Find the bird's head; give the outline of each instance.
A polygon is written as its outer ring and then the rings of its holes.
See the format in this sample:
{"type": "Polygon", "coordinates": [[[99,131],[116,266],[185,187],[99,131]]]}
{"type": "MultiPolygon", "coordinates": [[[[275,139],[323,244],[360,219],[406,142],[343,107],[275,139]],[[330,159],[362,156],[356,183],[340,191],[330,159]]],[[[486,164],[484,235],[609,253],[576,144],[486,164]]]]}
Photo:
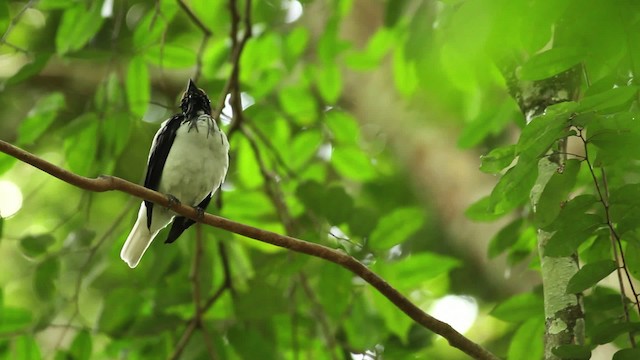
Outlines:
{"type": "Polygon", "coordinates": [[[206,114],[211,115],[211,106],[209,98],[203,90],[198,88],[191,78],[188,83],[187,88],[182,97],[181,104],[181,108],[183,113],[187,119],[195,117],[202,114],[206,114]]]}

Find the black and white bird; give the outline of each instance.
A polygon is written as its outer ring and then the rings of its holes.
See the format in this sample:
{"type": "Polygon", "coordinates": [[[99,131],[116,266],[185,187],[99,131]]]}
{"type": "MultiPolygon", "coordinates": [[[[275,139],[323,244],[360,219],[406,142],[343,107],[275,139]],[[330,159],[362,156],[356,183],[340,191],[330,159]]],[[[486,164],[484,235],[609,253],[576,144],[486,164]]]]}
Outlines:
{"type": "MultiPolygon", "coordinates": [[[[144,186],[166,194],[175,201],[196,207],[201,211],[205,210],[215,192],[221,185],[226,175],[229,163],[229,145],[226,135],[221,131],[211,113],[210,101],[205,92],[197,87],[190,79],[181,101],[181,113],[175,115],[163,123],[154,138],[149,156],[144,186]]],[[[173,220],[172,225],[165,243],[172,243],[189,227],[196,221],[175,214],[171,210],[144,200],[140,207],[137,219],[119,255],[131,268],[135,268],[157,234],[173,220]]]]}

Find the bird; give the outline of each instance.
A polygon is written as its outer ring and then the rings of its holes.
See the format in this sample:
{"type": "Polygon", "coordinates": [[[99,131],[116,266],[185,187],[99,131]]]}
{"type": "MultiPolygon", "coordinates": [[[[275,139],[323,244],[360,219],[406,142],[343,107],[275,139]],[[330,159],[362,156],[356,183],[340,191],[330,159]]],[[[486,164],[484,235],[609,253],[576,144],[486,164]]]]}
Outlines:
{"type": "MultiPolygon", "coordinates": [[[[192,206],[202,215],[211,201],[212,196],[220,187],[226,176],[229,165],[229,144],[226,136],[212,116],[210,100],[204,91],[198,88],[192,79],[189,79],[186,90],[183,94],[180,105],[181,111],[165,121],[154,136],[148,158],[144,186],[150,189],[166,194],[171,204],[180,203],[192,206]]],[[[136,221],[123,246],[120,255],[121,259],[127,263],[130,268],[135,268],[154,239],[162,229],[172,222],[168,236],[165,243],[172,243],[188,228],[196,221],[176,214],[169,209],[145,200],[141,204],[136,221]]]]}

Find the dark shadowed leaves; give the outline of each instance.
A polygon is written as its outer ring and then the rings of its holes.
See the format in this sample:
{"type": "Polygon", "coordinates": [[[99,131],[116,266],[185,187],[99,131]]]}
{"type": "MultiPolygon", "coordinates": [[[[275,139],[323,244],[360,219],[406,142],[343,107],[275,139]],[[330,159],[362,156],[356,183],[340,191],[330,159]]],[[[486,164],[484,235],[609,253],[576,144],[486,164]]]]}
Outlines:
{"type": "Polygon", "coordinates": [[[60,272],[60,260],[56,257],[50,257],[39,264],[36,268],[33,280],[34,289],[39,298],[46,301],[50,301],[56,291],[55,281],[57,280],[60,272]]]}
{"type": "Polygon", "coordinates": [[[52,235],[48,234],[42,234],[38,235],[30,235],[23,237],[20,241],[20,246],[22,250],[27,256],[34,257],[45,253],[48,248],[55,243],[55,239],[52,235]]]}
{"type": "Polygon", "coordinates": [[[582,360],[586,360],[590,359],[591,355],[591,351],[589,347],[582,345],[569,344],[559,346],[552,349],[553,354],[557,356],[561,359],[582,360]]]}

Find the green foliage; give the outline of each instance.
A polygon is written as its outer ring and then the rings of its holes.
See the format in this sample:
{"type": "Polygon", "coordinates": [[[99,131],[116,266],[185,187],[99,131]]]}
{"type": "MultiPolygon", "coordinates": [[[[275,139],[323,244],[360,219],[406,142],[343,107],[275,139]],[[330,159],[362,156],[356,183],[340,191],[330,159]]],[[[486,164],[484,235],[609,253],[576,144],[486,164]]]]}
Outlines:
{"type": "MultiPolygon", "coordinates": [[[[502,284],[503,279],[489,280],[475,247],[448,240],[460,236],[470,243],[489,237],[488,257],[505,256],[514,278],[525,260],[533,271],[539,268],[538,256],[577,256],[581,269],[569,282],[567,293],[584,293],[587,337],[585,346],[563,345],[552,350],[560,358],[587,359],[596,345],[614,343],[620,350],[613,359],[635,359],[639,355],[624,342],[639,328],[633,304],[626,303],[632,319],[625,322],[619,291],[599,286],[603,279],[619,268],[611,249],[625,252],[625,271],[640,280],[640,166],[640,133],[638,103],[639,8],[630,2],[489,0],[432,2],[307,0],[280,2],[252,1],[253,34],[239,57],[239,88],[247,102],[242,126],[231,137],[231,166],[221,198],[208,211],[263,229],[284,233],[345,252],[367,265],[423,310],[447,292],[471,293],[484,309],[491,307],[492,326],[483,337],[491,350],[511,359],[538,359],[543,357],[544,307],[541,289],[520,294],[488,284],[502,284]],[[494,235],[469,229],[451,213],[460,191],[456,176],[467,177],[478,199],[465,213],[471,219],[485,222],[508,218],[494,235]],[[562,80],[566,70],[580,71],[575,98],[567,83],[533,105],[522,100],[547,79],[562,80]],[[480,183],[485,175],[451,171],[471,152],[471,159],[482,153],[479,171],[497,177],[490,195],[480,183]],[[289,23],[285,4],[302,6],[304,17],[289,23]],[[359,23],[370,13],[381,14],[381,26],[359,23]],[[542,231],[550,237],[540,250],[536,238],[542,231]],[[455,144],[454,133],[464,157],[444,145],[455,144]],[[514,82],[525,90],[519,99],[513,92],[514,82]],[[522,114],[518,106],[536,108],[522,114]],[[568,148],[557,145],[567,138],[568,148]]],[[[187,1],[188,12],[176,1],[115,2],[109,18],[101,1],[43,0],[0,2],[0,54],[3,58],[0,131],[2,138],[82,176],[109,174],[140,183],[152,138],[160,122],[178,110],[177,103],[188,77],[194,77],[216,106],[234,67],[229,30],[237,24],[239,40],[244,33],[244,1],[238,1],[240,22],[232,24],[227,1],[187,1]]],[[[75,189],[0,154],[0,174],[23,189],[24,207],[14,216],[0,220],[0,358],[36,359],[46,354],[42,338],[68,323],[65,340],[50,354],[57,358],[169,358],[195,313],[192,270],[196,230],[189,229],[175,245],[152,244],[139,267],[132,272],[117,257],[139,205],[120,193],[95,194],[75,189]]],[[[357,277],[339,266],[207,227],[199,272],[202,303],[220,289],[222,295],[205,311],[202,323],[183,350],[184,359],[205,358],[212,347],[220,359],[336,358],[328,353],[387,358],[462,358],[357,277]]],[[[219,124],[227,132],[231,127],[224,115],[219,124]]]]}

